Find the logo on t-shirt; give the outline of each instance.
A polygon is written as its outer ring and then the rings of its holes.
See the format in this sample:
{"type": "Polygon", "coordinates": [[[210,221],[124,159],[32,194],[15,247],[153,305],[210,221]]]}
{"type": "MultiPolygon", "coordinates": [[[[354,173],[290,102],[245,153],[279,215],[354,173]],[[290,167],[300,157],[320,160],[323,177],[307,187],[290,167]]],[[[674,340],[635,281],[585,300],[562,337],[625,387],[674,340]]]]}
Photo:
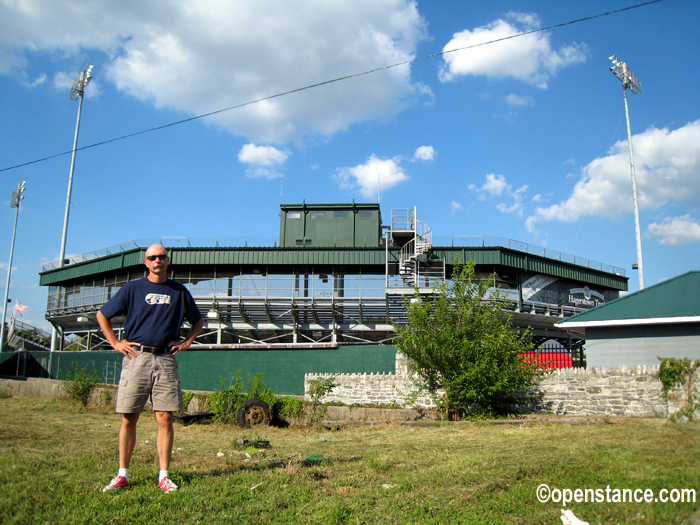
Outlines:
{"type": "Polygon", "coordinates": [[[171,295],[160,294],[150,293],[145,298],[147,304],[153,305],[158,304],[170,304],[171,300],[171,295]]]}

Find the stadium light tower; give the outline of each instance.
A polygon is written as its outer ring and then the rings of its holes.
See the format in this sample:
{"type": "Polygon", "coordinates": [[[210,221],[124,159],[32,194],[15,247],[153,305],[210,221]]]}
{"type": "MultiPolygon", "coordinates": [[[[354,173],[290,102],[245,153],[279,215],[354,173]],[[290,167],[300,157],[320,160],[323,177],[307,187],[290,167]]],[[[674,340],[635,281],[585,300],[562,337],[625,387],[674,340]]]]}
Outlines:
{"type": "MultiPolygon", "coordinates": [[[[84,91],[86,87],[92,79],[91,73],[93,66],[88,63],[84,69],[78,73],[72,86],[69,98],[72,100],[79,100],[79,104],[70,169],[64,219],[59,259],[59,267],[64,266],[68,223],[69,217],[74,171],[77,146],[84,91]]],[[[54,325],[52,332],[51,351],[54,352],[56,344],[57,331],[54,325]]]]}
{"type": "Polygon", "coordinates": [[[642,90],[640,81],[631,71],[627,65],[616,55],[609,57],[613,64],[610,70],[623,84],[623,89],[627,127],[630,169],[631,173],[633,192],[633,203],[635,222],[637,257],[637,267],[639,274],[639,286],[640,290],[645,288],[644,277],[644,271],[641,238],[641,233],[638,202],[638,195],[636,181],[632,139],[628,105],[627,89],[629,88],[633,93],[641,93],[642,90]]]}
{"type": "Polygon", "coordinates": [[[25,181],[18,184],[13,193],[10,207],[16,208],[13,231],[10,254],[7,277],[4,299],[2,319],[2,325],[0,329],[0,352],[2,352],[4,348],[6,330],[5,325],[9,292],[12,265],[16,230],[17,226],[20,202],[23,198],[23,194],[25,187],[25,181]]]}
{"type": "Polygon", "coordinates": [[[79,106],[72,153],[65,212],[59,262],[59,268],[64,265],[67,231],[70,207],[72,188],[74,170],[79,130],[84,91],[86,87],[92,79],[91,73],[93,66],[88,63],[85,69],[79,72],[72,86],[71,91],[69,96],[71,100],[79,99],[79,106]]]}

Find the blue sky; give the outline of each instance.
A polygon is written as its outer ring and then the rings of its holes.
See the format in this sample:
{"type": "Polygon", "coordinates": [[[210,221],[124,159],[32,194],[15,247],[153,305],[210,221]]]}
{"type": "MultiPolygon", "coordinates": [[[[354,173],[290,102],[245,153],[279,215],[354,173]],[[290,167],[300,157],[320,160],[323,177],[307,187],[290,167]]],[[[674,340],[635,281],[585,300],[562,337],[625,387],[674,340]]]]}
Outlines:
{"type": "Polygon", "coordinates": [[[360,0],[328,2],[324,0],[232,2],[220,0],[155,2],[22,0],[0,2],[0,91],[3,96],[0,138],[0,272],[4,289],[15,210],[8,205],[15,185],[26,180],[25,198],[20,209],[9,297],[28,306],[21,320],[43,327],[47,290],[38,285],[41,266],[59,259],[71,155],[15,167],[72,149],[78,105],[68,97],[74,77],[88,62],[94,65],[93,80],[86,89],[79,136],[79,148],[234,106],[231,110],[77,152],[66,252],[75,256],[133,240],[163,237],[262,239],[272,243],[279,233],[279,203],[380,202],[386,224],[393,208],[417,208],[418,219],[432,227],[436,241],[462,235],[513,239],[626,269],[631,292],[638,289],[635,234],[622,83],[609,72],[611,54],[618,54],[642,82],[643,93],[629,95],[647,286],[696,268],[700,249],[700,62],[697,58],[700,3],[690,0],[667,0],[627,10],[643,1],[452,1],[360,0]],[[300,91],[294,90],[347,76],[351,78],[300,91]],[[500,42],[479,44],[527,32],[500,42]]]}

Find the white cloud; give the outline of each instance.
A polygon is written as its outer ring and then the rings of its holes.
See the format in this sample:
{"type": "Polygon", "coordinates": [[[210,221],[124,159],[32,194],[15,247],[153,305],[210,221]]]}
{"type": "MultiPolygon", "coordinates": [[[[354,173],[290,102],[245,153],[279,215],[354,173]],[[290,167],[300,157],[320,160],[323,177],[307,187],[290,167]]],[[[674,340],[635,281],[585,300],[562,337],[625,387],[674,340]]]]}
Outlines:
{"type": "MultiPolygon", "coordinates": [[[[71,81],[83,63],[68,63],[66,56],[99,55],[93,75],[97,81],[114,83],[119,89],[145,102],[195,115],[234,106],[301,87],[413,58],[418,43],[426,37],[426,25],[412,0],[380,0],[366,2],[311,0],[236,2],[225,0],[172,0],[168,2],[130,2],[127,9],[122,2],[67,0],[56,2],[25,0],[18,2],[0,2],[0,74],[26,75],[34,55],[55,55],[71,81]]],[[[357,122],[391,116],[399,112],[412,97],[426,97],[425,86],[411,82],[409,64],[246,106],[206,118],[210,121],[256,143],[278,144],[315,134],[330,135],[357,122]]],[[[40,72],[53,79],[56,72],[40,72]]]]}
{"type": "Polygon", "coordinates": [[[665,217],[661,223],[653,223],[648,226],[647,236],[656,239],[660,244],[673,246],[678,245],[688,244],[700,241],[700,224],[687,214],[679,217],[665,217]]]}
{"type": "Polygon", "coordinates": [[[417,148],[414,154],[414,160],[429,161],[433,161],[437,156],[437,151],[431,146],[421,146],[417,148]]]}
{"type": "Polygon", "coordinates": [[[488,197],[494,197],[502,195],[505,191],[510,189],[511,187],[506,181],[504,175],[487,174],[484,183],[478,188],[474,185],[470,185],[469,189],[478,193],[480,200],[484,200],[488,197]]]}
{"type": "MultiPolygon", "coordinates": [[[[700,119],[675,130],[651,128],[640,134],[633,136],[633,143],[639,207],[643,209],[657,209],[671,202],[698,205],[700,199],[700,119]]],[[[624,212],[631,212],[633,200],[627,140],[615,144],[607,156],[595,159],[583,168],[580,180],[575,184],[571,196],[566,200],[545,208],[540,207],[526,221],[529,231],[536,232],[536,224],[549,221],[574,222],[585,216],[595,216],[613,218],[624,212]]]]}
{"type": "Polygon", "coordinates": [[[238,160],[242,163],[247,164],[246,175],[250,177],[281,178],[283,175],[280,171],[289,156],[288,152],[279,149],[271,146],[257,146],[253,144],[246,144],[241,149],[238,155],[238,160]]]}
{"type": "Polygon", "coordinates": [[[23,84],[27,87],[33,88],[34,87],[40,86],[46,83],[47,79],[47,75],[45,74],[40,74],[38,77],[32,80],[24,79],[23,84]]]}
{"type": "Polygon", "coordinates": [[[459,202],[452,200],[450,204],[451,210],[454,212],[462,209],[462,205],[459,202]]]}
{"type": "Polygon", "coordinates": [[[552,48],[549,32],[538,32],[512,38],[508,38],[523,32],[540,28],[540,21],[536,14],[509,13],[506,20],[498,19],[484,26],[454,34],[452,39],[444,46],[443,52],[466,47],[470,49],[443,54],[444,63],[440,72],[440,80],[449,82],[459,76],[472,75],[482,75],[491,78],[511,77],[540,88],[546,89],[548,80],[561,68],[585,61],[588,48],[586,44],[573,43],[556,50],[552,48]],[[488,45],[479,44],[505,39],[488,45]]]}
{"type": "Polygon", "coordinates": [[[511,193],[509,185],[509,196],[512,200],[512,204],[508,205],[504,203],[500,203],[496,206],[498,210],[503,213],[513,214],[517,216],[522,217],[524,213],[523,201],[528,187],[529,186],[525,185],[512,192],[511,193]]]}
{"type": "Polygon", "coordinates": [[[383,160],[372,154],[366,163],[353,167],[345,168],[341,168],[336,171],[335,178],[342,189],[353,190],[358,189],[364,198],[372,198],[378,196],[378,190],[384,191],[391,188],[400,183],[409,179],[400,166],[401,157],[383,160]]]}
{"type": "Polygon", "coordinates": [[[531,97],[525,96],[520,96],[515,94],[511,94],[505,97],[506,103],[510,106],[517,107],[528,106],[533,105],[533,101],[531,97]]]}
{"type": "Polygon", "coordinates": [[[489,198],[503,197],[511,200],[511,203],[502,202],[497,205],[497,209],[502,213],[514,214],[518,216],[522,216],[524,212],[523,201],[527,192],[528,186],[524,185],[514,191],[503,175],[487,174],[484,181],[480,187],[473,184],[469,185],[468,189],[473,192],[477,193],[478,198],[483,201],[489,198]]]}

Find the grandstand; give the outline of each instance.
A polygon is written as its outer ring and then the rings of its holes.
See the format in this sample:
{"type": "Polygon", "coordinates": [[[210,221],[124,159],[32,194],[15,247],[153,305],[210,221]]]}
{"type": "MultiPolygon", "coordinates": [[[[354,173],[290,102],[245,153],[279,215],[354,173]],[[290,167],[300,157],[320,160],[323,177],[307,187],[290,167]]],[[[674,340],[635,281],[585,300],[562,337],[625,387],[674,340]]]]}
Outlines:
{"type": "Polygon", "coordinates": [[[51,338],[51,334],[41,329],[15,319],[14,315],[6,325],[7,341],[7,347],[14,350],[43,351],[49,350],[51,338]]]}
{"type": "MultiPolygon", "coordinates": [[[[281,204],[279,237],[269,244],[213,240],[207,244],[183,238],[136,241],[57,264],[47,265],[40,274],[40,284],[49,288],[46,318],[68,340],[82,350],[109,350],[95,318],[98,309],[127,282],[145,276],[144,257],[147,246],[158,241],[169,249],[171,277],[188,287],[206,318],[205,327],[192,349],[217,350],[330,349],[350,345],[391,346],[395,324],[405,322],[404,298],[416,292],[429,295],[444,279],[449,279],[455,261],[474,260],[479,277],[494,276],[493,284],[506,292],[514,326],[521,331],[529,327],[537,344],[553,341],[565,349],[581,348],[582,336],[559,331],[553,324],[591,307],[617,298],[628,286],[622,269],[513,241],[478,237],[434,237],[431,228],[417,219],[417,208],[392,210],[391,221],[384,225],[379,204],[352,203],[336,204],[281,204]]],[[[114,319],[115,330],[121,331],[120,319],[114,319]]]]}

